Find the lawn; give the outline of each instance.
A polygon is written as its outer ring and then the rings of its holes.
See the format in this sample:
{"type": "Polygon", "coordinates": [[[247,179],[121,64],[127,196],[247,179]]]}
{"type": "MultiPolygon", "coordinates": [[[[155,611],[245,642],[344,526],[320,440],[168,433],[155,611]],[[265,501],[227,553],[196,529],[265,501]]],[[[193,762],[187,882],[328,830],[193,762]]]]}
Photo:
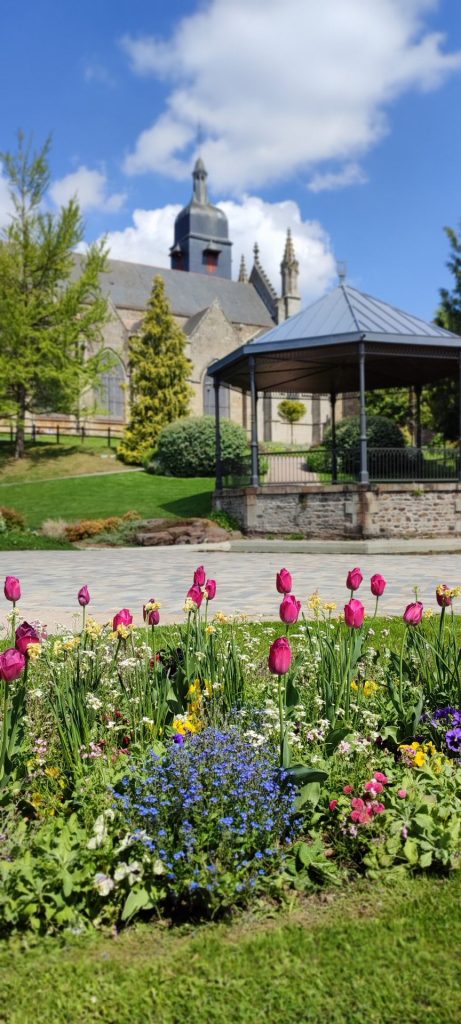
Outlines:
{"type": "Polygon", "coordinates": [[[137,511],[141,517],[156,518],[206,516],[211,512],[211,496],[215,482],[208,478],[181,479],[155,476],[146,473],[121,472],[110,476],[99,476],[62,480],[52,480],[12,484],[0,484],[0,505],[14,508],[25,514],[28,527],[37,529],[46,518],[60,518],[73,522],[83,518],[101,518],[122,514],[131,510],[137,511]]]}
{"type": "Polygon", "coordinates": [[[230,924],[170,929],[164,926],[138,926],[114,938],[91,935],[65,941],[47,940],[29,949],[6,943],[0,953],[0,1021],[7,1024],[86,1024],[89,1020],[109,1024],[139,1024],[152,1021],[168,1024],[260,1024],[402,1024],[457,1024],[461,1018],[461,986],[459,968],[461,878],[459,874],[445,882],[423,877],[373,885],[360,883],[337,896],[327,895],[323,903],[316,897],[297,903],[292,913],[284,912],[263,918],[247,913],[230,924]]]}
{"type": "Polygon", "coordinates": [[[48,438],[33,444],[27,441],[24,459],[15,460],[13,456],[13,448],[10,443],[0,441],[0,483],[18,483],[60,477],[77,476],[83,474],[93,474],[126,471],[126,467],[116,459],[116,442],[111,449],[102,439],[88,438],[83,444],[76,441],[57,444],[48,438]]]}

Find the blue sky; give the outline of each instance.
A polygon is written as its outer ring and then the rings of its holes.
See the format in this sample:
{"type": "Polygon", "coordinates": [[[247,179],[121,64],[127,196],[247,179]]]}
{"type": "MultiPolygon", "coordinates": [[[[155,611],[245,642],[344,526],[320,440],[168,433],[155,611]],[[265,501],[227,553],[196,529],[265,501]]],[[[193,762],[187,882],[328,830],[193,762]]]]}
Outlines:
{"type": "MultiPolygon", "coordinates": [[[[23,0],[21,7],[4,0],[2,61],[0,69],[0,150],[13,150],[18,127],[33,135],[38,145],[52,133],[52,185],[48,202],[58,205],[76,191],[83,207],[88,241],[107,234],[113,256],[166,266],[175,213],[189,199],[199,123],[212,198],[223,205],[229,215],[236,276],[242,251],[250,264],[252,245],[258,240],[262,260],[276,288],[286,226],[291,226],[300,263],[303,298],[310,302],[335,282],[335,259],[347,259],[349,280],[358,287],[430,320],[435,312],[439,287],[450,285],[444,227],[461,222],[461,137],[458,126],[461,103],[461,17],[458,0],[259,0],[181,0],[168,4],[143,0],[64,3],[60,0],[23,0]]],[[[8,213],[5,183],[0,177],[0,220],[8,213]]]]}

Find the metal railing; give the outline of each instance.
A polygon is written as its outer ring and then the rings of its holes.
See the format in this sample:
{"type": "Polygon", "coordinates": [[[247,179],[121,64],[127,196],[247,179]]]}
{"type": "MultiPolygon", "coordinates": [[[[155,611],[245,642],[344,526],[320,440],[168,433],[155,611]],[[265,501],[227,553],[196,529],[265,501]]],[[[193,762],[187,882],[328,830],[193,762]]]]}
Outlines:
{"type": "MultiPolygon", "coordinates": [[[[259,473],[261,485],[282,484],[306,484],[359,482],[360,477],[360,454],[357,448],[345,454],[337,453],[334,461],[332,449],[320,448],[280,453],[259,453],[259,473]],[[336,460],[336,472],[333,471],[336,460]]],[[[368,448],[368,469],[371,482],[396,482],[453,481],[461,478],[461,465],[459,452],[456,448],[408,447],[404,448],[368,448]]],[[[244,460],[234,473],[224,478],[224,486],[237,487],[248,486],[251,482],[251,467],[249,458],[244,460]]]]}

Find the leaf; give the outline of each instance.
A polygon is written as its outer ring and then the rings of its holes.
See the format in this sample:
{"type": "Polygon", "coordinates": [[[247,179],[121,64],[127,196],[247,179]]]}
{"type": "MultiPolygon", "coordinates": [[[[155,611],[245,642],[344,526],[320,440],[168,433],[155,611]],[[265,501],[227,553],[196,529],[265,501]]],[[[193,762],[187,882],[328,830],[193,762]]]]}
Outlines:
{"type": "Polygon", "coordinates": [[[427,868],[431,866],[432,862],[432,852],[429,851],[422,854],[419,861],[421,868],[427,868]]]}
{"type": "Polygon", "coordinates": [[[328,756],[331,756],[341,741],[350,735],[350,726],[343,726],[329,732],[326,737],[325,746],[326,752],[328,756]]]}
{"type": "Polygon", "coordinates": [[[307,867],[311,864],[312,860],[314,854],[312,848],[306,842],[301,842],[298,846],[296,851],[297,857],[303,866],[307,867]]]}
{"type": "Polygon", "coordinates": [[[321,789],[320,785],[320,781],[312,781],[302,786],[296,799],[296,809],[300,810],[306,803],[310,803],[313,808],[317,806],[320,796],[321,789]]]}
{"type": "Polygon", "coordinates": [[[411,865],[414,865],[418,863],[418,844],[414,839],[408,838],[405,843],[403,851],[406,858],[411,865]]]}
{"type": "Polygon", "coordinates": [[[141,889],[131,890],[125,902],[122,913],[122,920],[128,921],[139,911],[143,909],[150,909],[153,905],[148,893],[144,888],[141,889]]]}
{"type": "Polygon", "coordinates": [[[296,785],[317,782],[322,782],[327,779],[328,773],[320,769],[314,768],[301,764],[294,764],[286,770],[286,776],[287,780],[296,784],[296,785]]]}
{"type": "Polygon", "coordinates": [[[283,738],[282,747],[282,764],[283,768],[288,770],[290,766],[291,762],[291,750],[286,731],[283,738]]]}
{"type": "Polygon", "coordinates": [[[298,689],[295,686],[292,679],[289,678],[286,685],[286,707],[288,711],[298,705],[300,698],[298,689]]]}

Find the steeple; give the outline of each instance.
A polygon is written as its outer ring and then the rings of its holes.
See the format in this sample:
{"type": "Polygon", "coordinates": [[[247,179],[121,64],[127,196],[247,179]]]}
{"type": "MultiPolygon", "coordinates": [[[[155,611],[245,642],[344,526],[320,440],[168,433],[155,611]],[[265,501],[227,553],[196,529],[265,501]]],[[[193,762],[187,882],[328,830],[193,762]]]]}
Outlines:
{"type": "Polygon", "coordinates": [[[208,200],[207,187],[206,180],[208,175],[203,161],[201,157],[198,157],[195,164],[192,177],[193,177],[193,201],[201,205],[208,205],[208,200]]]}
{"type": "Polygon", "coordinates": [[[171,265],[172,269],[205,274],[214,274],[231,280],[231,243],[229,239],[228,222],[225,213],[209,201],[207,187],[207,173],[202,157],[197,157],[192,174],[193,188],[191,200],[176,217],[174,232],[174,242],[170,251],[171,265]]]}
{"type": "Polygon", "coordinates": [[[300,301],[298,280],[299,278],[299,264],[296,257],[290,228],[288,228],[285,249],[281,265],[281,274],[282,292],[279,307],[279,322],[282,322],[295,313],[299,312],[301,299],[300,301]]]}
{"type": "Polygon", "coordinates": [[[248,275],[244,256],[242,253],[238,279],[239,283],[248,283],[248,275]]]}

